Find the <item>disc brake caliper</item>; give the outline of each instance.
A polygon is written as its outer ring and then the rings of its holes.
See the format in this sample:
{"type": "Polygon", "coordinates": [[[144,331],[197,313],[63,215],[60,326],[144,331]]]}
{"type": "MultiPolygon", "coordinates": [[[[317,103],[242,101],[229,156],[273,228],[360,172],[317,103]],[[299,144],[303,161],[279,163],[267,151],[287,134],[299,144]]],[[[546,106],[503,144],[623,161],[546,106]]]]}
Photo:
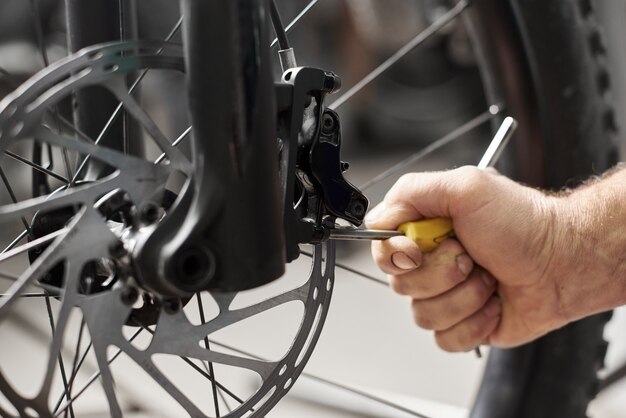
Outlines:
{"type": "Polygon", "coordinates": [[[342,219],[356,226],[361,225],[368,206],[368,200],[361,192],[344,178],[343,174],[350,166],[341,160],[341,128],[338,114],[324,106],[325,95],[339,90],[340,80],[335,74],[314,68],[302,67],[287,70],[283,76],[283,86],[291,86],[281,89],[279,84],[278,97],[279,110],[283,110],[280,124],[281,152],[281,159],[285,196],[294,196],[294,200],[286,199],[285,218],[289,261],[298,256],[298,243],[317,243],[328,239],[329,229],[333,227],[337,219],[342,219]]]}

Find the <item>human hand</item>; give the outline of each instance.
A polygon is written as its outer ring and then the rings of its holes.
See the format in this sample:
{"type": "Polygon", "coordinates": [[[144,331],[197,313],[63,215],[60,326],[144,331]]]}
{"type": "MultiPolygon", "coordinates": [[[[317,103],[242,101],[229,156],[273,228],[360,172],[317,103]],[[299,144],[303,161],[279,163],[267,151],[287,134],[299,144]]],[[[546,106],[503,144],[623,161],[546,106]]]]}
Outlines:
{"type": "Polygon", "coordinates": [[[367,226],[374,229],[395,229],[404,222],[437,217],[452,218],[457,239],[446,240],[433,253],[423,254],[412,240],[401,236],[372,244],[372,254],[379,267],[388,274],[391,287],[400,294],[410,296],[415,320],[419,326],[434,331],[438,345],[448,351],[467,351],[481,344],[488,344],[503,347],[515,346],[536,338],[571,321],[563,305],[561,277],[567,276],[568,258],[566,232],[557,219],[557,212],[566,210],[557,198],[518,184],[491,170],[480,170],[474,167],[466,167],[446,172],[411,174],[402,177],[387,194],[383,202],[366,217],[367,226]]]}

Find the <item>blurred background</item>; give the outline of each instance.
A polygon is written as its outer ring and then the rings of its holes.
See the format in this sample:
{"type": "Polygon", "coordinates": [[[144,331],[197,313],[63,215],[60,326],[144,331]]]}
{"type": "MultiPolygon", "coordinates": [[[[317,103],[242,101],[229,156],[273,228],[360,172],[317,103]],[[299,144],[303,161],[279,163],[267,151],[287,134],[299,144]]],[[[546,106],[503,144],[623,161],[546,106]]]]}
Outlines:
{"type": "MultiPolygon", "coordinates": [[[[333,302],[322,336],[307,367],[307,371],[436,417],[464,417],[477,391],[485,361],[472,354],[446,354],[437,348],[431,335],[414,327],[408,302],[382,286],[338,267],[333,302]]],[[[464,26],[458,19],[404,58],[340,109],[343,130],[343,159],[352,165],[346,177],[359,186],[485,111],[488,107],[472,47],[464,26]]],[[[299,64],[332,70],[343,78],[344,89],[349,88],[446,12],[445,2],[434,0],[320,0],[289,35],[299,64]]],[[[0,99],[43,67],[28,0],[0,0],[0,99]]],[[[328,418],[412,416],[360,396],[303,377],[268,417],[313,417],[328,418]]],[[[477,163],[491,137],[491,127],[486,124],[365,191],[373,207],[403,172],[437,170],[477,163]]],[[[597,1],[609,48],[617,52],[610,63],[620,124],[624,115],[626,92],[626,3],[621,2],[621,14],[603,7],[606,3],[597,1]]],[[[184,79],[148,77],[142,89],[142,100],[160,124],[182,126],[181,107],[173,104],[184,103],[184,79]]],[[[136,0],[139,38],[163,39],[179,17],[177,2],[170,0],[136,0]]],[[[45,47],[51,63],[67,55],[63,1],[38,0],[45,47]]],[[[588,415],[601,418],[626,417],[626,381],[601,395],[592,405],[588,415]]],[[[626,315],[619,309],[605,334],[611,341],[606,365],[608,371],[622,365],[626,359],[626,315]]],[[[384,280],[369,256],[368,243],[341,243],[337,248],[340,263],[384,280]]],[[[280,337],[248,327],[235,339],[252,351],[269,347],[280,337]]],[[[284,23],[291,22],[310,2],[306,0],[278,0],[284,23]]],[[[148,396],[132,385],[132,373],[123,385],[127,397],[148,396]]],[[[0,341],[0,355],[19,355],[17,346],[6,340],[0,341]]],[[[24,180],[15,188],[29,188],[28,174],[16,170],[8,175],[24,180]]],[[[89,416],[103,416],[107,414],[95,407],[89,416]]],[[[8,193],[1,189],[0,202],[8,202],[8,193]]],[[[307,266],[292,266],[300,276],[307,266]]],[[[623,157],[626,153],[626,142],[622,141],[623,157]]],[[[24,332],[16,325],[14,333],[24,332]]],[[[276,78],[280,76],[276,60],[276,78]]],[[[234,385],[248,385],[245,380],[234,385]]]]}

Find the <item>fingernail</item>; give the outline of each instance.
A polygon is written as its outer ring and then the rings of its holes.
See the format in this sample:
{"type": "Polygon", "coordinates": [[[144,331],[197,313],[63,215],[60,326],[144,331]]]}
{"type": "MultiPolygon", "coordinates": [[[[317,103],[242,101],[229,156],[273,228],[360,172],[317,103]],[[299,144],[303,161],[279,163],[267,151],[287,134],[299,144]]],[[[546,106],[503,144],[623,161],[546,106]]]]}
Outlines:
{"type": "Polygon", "coordinates": [[[367,225],[374,223],[381,217],[383,210],[384,205],[383,202],[372,209],[366,216],[364,220],[367,225]]]}
{"type": "Polygon", "coordinates": [[[417,268],[418,266],[416,262],[406,254],[402,252],[396,252],[392,254],[391,260],[394,266],[400,269],[405,270],[411,270],[417,268]]]}
{"type": "Polygon", "coordinates": [[[487,317],[491,318],[496,317],[500,315],[502,310],[502,304],[501,300],[497,297],[492,297],[489,301],[484,309],[484,312],[487,317]]]}
{"type": "Polygon", "coordinates": [[[496,278],[487,271],[482,269],[481,273],[481,277],[487,287],[494,287],[497,281],[496,278]]]}
{"type": "Polygon", "coordinates": [[[456,257],[456,262],[459,269],[465,276],[468,276],[473,269],[474,267],[474,263],[472,259],[466,254],[462,254],[456,257]]]}

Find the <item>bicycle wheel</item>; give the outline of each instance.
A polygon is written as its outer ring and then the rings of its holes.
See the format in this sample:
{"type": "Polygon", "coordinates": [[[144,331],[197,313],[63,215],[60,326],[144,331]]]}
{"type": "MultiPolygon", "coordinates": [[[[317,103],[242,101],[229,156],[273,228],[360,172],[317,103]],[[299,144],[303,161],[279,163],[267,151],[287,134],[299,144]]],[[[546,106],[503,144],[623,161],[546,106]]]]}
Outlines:
{"type": "MultiPolygon", "coordinates": [[[[587,48],[588,43],[587,39],[591,40],[593,46],[594,39],[590,33],[587,37],[581,30],[580,22],[584,21],[587,22],[590,17],[587,7],[588,3],[562,0],[558,2],[554,2],[549,5],[543,5],[538,1],[534,2],[512,1],[513,8],[509,9],[506,5],[502,4],[486,2],[474,4],[474,8],[476,15],[471,17],[475,22],[479,22],[478,27],[490,31],[496,31],[499,37],[512,37],[513,43],[508,44],[504,51],[489,42],[489,37],[482,36],[479,34],[476,35],[477,45],[485,46],[485,60],[482,64],[483,70],[488,72],[487,83],[488,96],[492,99],[504,99],[502,103],[507,105],[507,110],[522,121],[522,126],[526,127],[527,131],[520,133],[524,140],[519,142],[526,144],[536,144],[534,150],[538,149],[542,152],[546,152],[545,162],[546,171],[550,171],[550,169],[554,167],[549,164],[556,156],[560,157],[563,155],[571,155],[569,151],[564,154],[558,154],[564,147],[566,151],[570,150],[567,144],[572,144],[571,139],[577,138],[573,143],[576,144],[575,148],[576,152],[568,166],[574,168],[561,171],[561,169],[557,170],[556,174],[548,175],[542,174],[541,179],[535,182],[535,184],[540,184],[544,186],[561,187],[566,181],[575,176],[582,176],[586,174],[585,170],[591,167],[590,161],[601,161],[608,166],[611,158],[606,158],[605,152],[611,153],[612,147],[604,142],[596,147],[587,147],[589,137],[587,134],[598,134],[598,138],[606,138],[605,134],[607,129],[611,129],[611,117],[608,109],[604,104],[602,91],[595,91],[598,85],[595,76],[598,69],[596,65],[602,58],[602,51],[597,51],[593,52],[587,48]],[[565,26],[556,32],[564,31],[563,37],[568,40],[571,44],[567,50],[571,52],[569,59],[573,63],[577,63],[575,67],[570,67],[566,65],[556,66],[551,55],[557,47],[562,45],[556,41],[559,38],[550,38],[550,40],[554,40],[556,44],[551,44],[549,49],[544,38],[530,29],[536,29],[535,24],[541,20],[538,16],[543,16],[544,14],[551,17],[551,22],[557,21],[565,26]],[[564,100],[564,102],[569,104],[568,111],[563,113],[568,115],[566,119],[569,122],[574,122],[567,125],[574,132],[565,132],[561,130],[562,122],[558,117],[561,113],[557,111],[558,107],[551,101],[560,97],[560,91],[556,83],[552,84],[552,81],[542,81],[545,74],[549,74],[554,80],[565,81],[565,79],[560,76],[566,68],[570,69],[569,74],[575,78],[579,76],[579,71],[571,71],[571,68],[575,68],[585,75],[577,82],[580,83],[582,93],[580,95],[574,94],[575,99],[564,100]],[[490,85],[489,83],[498,82],[498,78],[508,74],[502,69],[510,58],[510,53],[517,53],[519,60],[516,67],[519,71],[515,75],[513,84],[504,83],[500,85],[490,85]],[[516,89],[523,88],[529,85],[535,86],[535,94],[530,101],[524,101],[520,104],[518,101],[519,97],[515,96],[516,89]],[[595,121],[587,126],[586,133],[581,131],[578,121],[583,118],[578,118],[580,110],[580,106],[585,106],[586,111],[590,113],[589,118],[595,121]],[[581,55],[586,59],[582,59],[574,53],[580,45],[584,45],[585,53],[581,55]],[[529,57],[533,57],[532,62],[534,71],[529,71],[525,64],[529,57]],[[545,139],[542,141],[531,141],[535,136],[534,134],[544,129],[544,134],[536,137],[545,139]],[[563,18],[563,12],[570,12],[564,15],[576,17],[570,21],[563,18]],[[603,105],[594,107],[590,106],[587,110],[586,106],[591,102],[596,103],[600,103],[603,105]],[[522,39],[526,42],[519,42],[518,36],[521,32],[527,36],[522,39]],[[537,104],[540,104],[539,108],[543,111],[539,114],[533,110],[537,108],[537,104]],[[546,85],[554,87],[554,90],[549,89],[545,89],[546,85]],[[600,160],[596,160],[596,153],[600,154],[600,160]],[[584,151],[582,157],[579,153],[579,148],[584,151]],[[551,10],[554,14],[547,14],[547,9],[551,10]],[[528,32],[535,35],[533,36],[528,36],[528,32]],[[540,49],[541,55],[535,50],[540,49]],[[513,9],[517,14],[512,14],[513,9]],[[572,40],[570,41],[570,36],[572,36],[572,40]],[[537,12],[537,16],[533,15],[537,12]],[[586,16],[584,20],[582,16],[586,16]],[[514,17],[518,18],[515,21],[514,17]],[[489,19],[490,15],[492,19],[489,19]]],[[[119,301],[130,296],[130,300],[134,299],[133,295],[116,294],[113,292],[121,292],[121,290],[115,288],[110,280],[108,281],[115,270],[107,260],[111,259],[110,249],[102,242],[88,250],[89,258],[84,260],[92,263],[88,265],[88,270],[93,271],[91,275],[97,278],[96,282],[97,286],[88,279],[82,286],[75,301],[82,297],[86,300],[94,301],[99,298],[104,301],[110,297],[112,307],[121,308],[119,309],[110,309],[105,311],[108,317],[116,315],[115,311],[123,312],[124,309],[128,310],[128,306],[124,307],[120,307],[119,301]],[[97,292],[92,289],[85,290],[85,286],[94,286],[98,287],[97,292]],[[93,292],[94,296],[91,300],[88,296],[93,292]],[[112,299],[115,295],[115,300],[112,299]]],[[[93,229],[93,236],[111,236],[112,231],[124,230],[127,224],[119,221],[123,219],[124,211],[132,211],[132,204],[129,209],[128,205],[122,204],[121,207],[115,206],[115,209],[109,209],[110,202],[115,196],[111,195],[104,200],[99,200],[98,208],[107,207],[99,213],[105,212],[104,218],[106,222],[107,228],[102,228],[102,219],[98,219],[92,218],[93,224],[90,224],[93,229]],[[100,225],[97,229],[94,225],[100,225]]],[[[42,398],[37,399],[37,402],[24,401],[25,397],[14,395],[11,386],[6,380],[0,381],[0,387],[5,397],[9,397],[9,403],[14,405],[15,410],[2,410],[2,415],[22,415],[26,416],[30,415],[37,416],[35,415],[45,416],[49,415],[54,406],[48,406],[42,403],[42,398]],[[22,399],[15,402],[14,399],[22,399]]],[[[528,368],[534,371],[531,374],[536,377],[529,377],[526,383],[535,382],[533,379],[545,380],[551,382],[558,377],[560,379],[559,373],[563,373],[564,367],[568,366],[567,362],[558,364],[549,358],[545,359],[545,354],[541,354],[561,347],[558,343],[553,343],[549,342],[540,344],[543,347],[548,347],[542,352],[532,349],[534,359],[541,358],[542,362],[536,362],[536,366],[528,368]],[[555,370],[549,370],[554,366],[555,370]],[[545,377],[549,371],[549,377],[545,377]]],[[[326,307],[327,303],[332,287],[332,282],[328,282],[332,277],[332,272],[321,273],[322,259],[321,253],[317,253],[316,258],[314,272],[316,276],[322,278],[318,281],[312,282],[309,279],[306,294],[306,300],[313,299],[324,300],[324,306],[326,307]],[[324,290],[322,289],[326,288],[326,292],[320,297],[319,292],[324,290]],[[326,283],[330,283],[331,285],[327,287],[326,283]],[[318,292],[317,297],[316,295],[316,289],[318,292]]],[[[47,229],[45,234],[40,236],[36,235],[35,240],[43,238],[46,244],[56,238],[54,234],[59,231],[68,232],[63,225],[69,220],[73,220],[78,225],[81,221],[76,212],[75,214],[72,209],[65,213],[52,213],[61,220],[55,221],[56,225],[52,230],[47,229]]],[[[510,385],[498,384],[502,388],[508,388],[513,387],[512,391],[522,404],[528,400],[545,392],[545,386],[542,388],[539,384],[533,385],[521,383],[518,382],[514,385],[510,385]],[[538,390],[531,392],[525,392],[517,389],[521,387],[532,387],[538,390]]],[[[128,175],[123,178],[129,183],[124,187],[130,188],[141,177],[140,170],[156,170],[152,167],[149,167],[144,163],[133,160],[136,164],[138,168],[133,171],[129,169],[132,164],[125,165],[123,169],[128,169],[128,175]]],[[[598,346],[601,336],[601,326],[592,325],[592,334],[596,335],[592,339],[587,336],[575,336],[572,340],[567,340],[570,345],[574,344],[582,347],[583,340],[588,341],[595,347],[598,346]]],[[[495,399],[491,399],[483,400],[485,395],[481,395],[476,411],[477,416],[488,416],[483,414],[484,408],[488,409],[493,408],[496,412],[497,401],[501,399],[500,395],[495,399]],[[484,407],[480,405],[488,405],[484,407]]],[[[48,374],[57,376],[57,383],[60,387],[56,389],[60,395],[71,393],[72,381],[71,374],[68,382],[63,382],[66,378],[62,376],[58,376],[58,372],[48,372],[48,374]]],[[[45,275],[48,278],[41,283],[47,290],[53,292],[58,291],[58,280],[59,270],[45,275]]],[[[11,135],[15,134],[17,136],[24,135],[26,131],[23,131],[24,127],[20,127],[19,122],[15,122],[16,119],[11,119],[12,123],[3,124],[3,131],[7,131],[11,135]]],[[[57,339],[51,346],[48,363],[43,369],[51,370],[57,360],[57,354],[59,350],[60,343],[57,339]]],[[[71,151],[80,156],[88,151],[87,145],[81,145],[80,141],[71,142],[67,141],[62,143],[71,151]]],[[[107,159],[106,150],[101,150],[89,149],[97,159],[103,160],[104,166],[108,165],[117,168],[120,163],[107,159]]],[[[59,174],[59,170],[50,170],[41,166],[33,167],[31,163],[31,168],[52,177],[61,182],[68,180],[65,176],[59,174]]],[[[321,323],[310,324],[315,331],[309,334],[305,333],[299,335],[312,335],[313,343],[302,341],[301,347],[306,347],[307,356],[314,345],[315,336],[318,335],[321,328],[321,323]]],[[[11,218],[18,221],[22,221],[21,215],[27,213],[34,216],[38,207],[32,206],[27,210],[23,210],[23,213],[18,211],[11,211],[12,208],[5,208],[4,214],[11,213],[11,218]]],[[[267,409],[263,408],[260,409],[252,402],[246,404],[246,408],[236,409],[236,413],[232,415],[223,415],[226,416],[240,416],[236,414],[253,413],[252,408],[259,413],[267,409]]],[[[536,158],[530,162],[526,160],[521,161],[515,170],[518,170],[523,173],[525,169],[530,168],[533,174],[539,171],[533,162],[536,158]]],[[[501,404],[506,412],[506,416],[510,416],[511,410],[520,410],[527,411],[523,408],[519,408],[520,405],[510,400],[501,404]]],[[[97,185],[83,184],[81,191],[74,194],[78,195],[83,192],[85,196],[98,197],[99,189],[92,192],[86,192],[90,189],[96,189],[97,185]]],[[[587,383],[592,384],[595,378],[592,375],[592,368],[585,369],[581,364],[580,370],[584,380],[585,386],[587,383]]],[[[576,416],[578,412],[570,414],[564,411],[571,411],[566,409],[558,410],[551,409],[550,412],[545,412],[543,416],[576,416]]],[[[292,381],[287,378],[283,371],[281,374],[282,367],[275,366],[274,370],[276,370],[278,375],[282,377],[282,389],[286,389],[291,385],[292,381]]],[[[109,404],[113,403],[112,386],[110,379],[105,378],[105,393],[109,404]]],[[[68,248],[64,250],[67,254],[72,249],[76,254],[80,254],[82,249],[80,243],[76,241],[66,240],[70,244],[68,248]]],[[[99,330],[116,328],[121,329],[129,325],[125,323],[118,323],[115,327],[108,324],[102,328],[92,325],[96,322],[91,322],[93,329],[97,331],[99,330]]],[[[62,363],[77,363],[74,356],[62,353],[58,361],[62,363]]],[[[112,335],[106,333],[102,333],[100,343],[101,347],[105,346],[114,340],[112,335]]],[[[203,372],[197,369],[205,366],[199,362],[196,364],[192,362],[196,367],[190,366],[197,373],[205,377],[213,375],[210,370],[203,372]]],[[[189,164],[184,160],[189,157],[183,156],[172,156],[171,160],[179,159],[179,168],[184,171],[189,164]]],[[[36,298],[40,298],[48,300],[48,296],[43,293],[32,293],[28,294],[24,293],[22,295],[29,298],[21,298],[25,300],[36,298]]],[[[542,416],[539,409],[545,406],[538,405],[524,415],[519,416],[542,416]]],[[[265,404],[269,409],[274,400],[278,401],[278,396],[276,397],[271,393],[272,389],[271,385],[266,388],[264,394],[272,397],[272,401],[265,404]]],[[[178,394],[176,401],[183,404],[183,408],[189,413],[194,414],[196,410],[192,408],[184,401],[181,402],[181,397],[178,394]]],[[[95,362],[103,371],[107,370],[107,366],[102,363],[108,360],[102,356],[101,351],[99,357],[95,362]]],[[[119,340],[115,340],[118,344],[127,346],[125,343],[132,344],[135,338],[132,334],[124,336],[126,342],[119,340]]],[[[158,202],[158,211],[168,208],[169,204],[164,202],[167,200],[164,195],[158,202]]],[[[93,50],[95,60],[103,57],[97,57],[98,52],[106,56],[112,51],[105,50],[93,50]]],[[[144,357],[141,363],[150,374],[155,372],[149,369],[150,362],[144,357]]],[[[22,307],[26,302],[19,300],[15,302],[16,298],[10,296],[8,300],[12,300],[11,304],[18,305],[22,307]]],[[[173,327],[169,327],[167,333],[172,337],[181,331],[173,327]]],[[[123,411],[130,414],[135,406],[131,401],[125,405],[129,407],[123,411]]],[[[72,72],[68,70],[64,73],[57,74],[64,74],[65,77],[59,76],[60,82],[65,81],[63,77],[71,78],[72,72]]],[[[5,108],[5,115],[11,114],[14,110],[8,104],[5,108]]],[[[97,79],[95,75],[85,75],[85,82],[97,79]]],[[[213,389],[213,396],[226,393],[221,388],[218,390],[213,389]]],[[[177,392],[170,386],[161,386],[166,388],[170,395],[177,392]]],[[[533,152],[526,150],[518,154],[528,156],[533,156],[533,152]]],[[[16,279],[15,275],[4,272],[4,275],[8,275],[7,279],[12,280],[16,279]]],[[[209,412],[202,410],[204,413],[216,415],[218,407],[214,407],[215,409],[209,412]]],[[[103,73],[106,70],[103,66],[101,70],[97,75],[106,79],[103,73]]],[[[63,146],[58,146],[54,153],[58,157],[63,146]]],[[[53,143],[55,140],[48,135],[44,142],[53,143]]],[[[50,127],[55,128],[55,120],[54,115],[51,118],[50,127]]],[[[58,246],[56,241],[46,251],[52,252],[55,246],[58,246]]],[[[6,317],[5,313],[9,308],[2,308],[2,321],[6,317]]],[[[27,268],[23,265],[11,266],[10,269],[17,268],[27,268]]],[[[491,389],[485,389],[482,393],[496,393],[491,389]]],[[[74,272],[76,277],[83,278],[82,271],[78,273],[74,272]]],[[[149,136],[159,136],[157,132],[148,132],[149,136]]],[[[159,46],[152,46],[153,55],[157,55],[153,52],[158,50],[159,46]]],[[[25,252],[29,252],[30,247],[20,246],[25,252]]],[[[76,347],[85,347],[85,342],[81,345],[79,336],[79,340],[76,347]]],[[[327,265],[332,265],[332,260],[329,255],[327,261],[327,265]]],[[[250,399],[261,399],[264,395],[257,397],[253,394],[250,399]]],[[[24,92],[20,90],[19,94],[14,94],[14,98],[21,96],[24,92]]],[[[78,329],[78,335],[82,334],[82,324],[78,329]]],[[[55,263],[49,260],[50,267],[56,267],[55,263]]],[[[33,222],[26,218],[27,223],[29,227],[33,222]]],[[[57,316],[56,320],[57,330],[59,327],[59,320],[57,316]]],[[[489,370],[498,370],[491,364],[489,370]]],[[[597,165],[593,167],[600,170],[602,165],[597,165]]],[[[564,392],[562,396],[566,399],[569,395],[564,392]]],[[[72,89],[68,88],[62,94],[66,94],[72,89]]],[[[580,405],[575,406],[579,410],[585,406],[580,405]]],[[[68,274],[66,270],[61,270],[61,274],[68,274]]],[[[242,352],[238,353],[243,356],[251,357],[242,352]]],[[[93,314],[89,320],[96,321],[93,314]]],[[[70,413],[73,413],[69,407],[65,409],[70,413]]],[[[527,405],[534,405],[538,402],[531,402],[527,405]]],[[[589,361],[594,363],[597,356],[589,361]]],[[[24,196],[18,196],[18,199],[23,200],[24,196]]],[[[65,366],[61,365],[59,370],[63,370],[65,366]]],[[[495,416],[503,416],[504,412],[500,412],[501,415],[492,415],[495,416]]],[[[174,306],[167,309],[173,308],[175,312],[177,307],[174,306]]],[[[30,311],[29,307],[24,307],[23,309],[30,311]]],[[[76,370],[76,367],[72,366],[71,371],[76,370]]],[[[185,390],[192,391],[190,388],[186,387],[185,390]]],[[[68,126],[63,128],[71,131],[68,126]]],[[[81,59],[85,59],[88,55],[81,57],[81,59]]],[[[159,158],[159,152],[154,157],[159,158]]],[[[76,225],[70,224],[71,229],[76,225]]],[[[28,230],[24,235],[24,239],[28,233],[28,230]]],[[[491,103],[500,103],[498,100],[491,103]]],[[[29,100],[24,99],[28,105],[29,100]]],[[[523,179],[523,174],[518,178],[523,179]]],[[[60,183],[57,188],[62,188],[60,183]]],[[[79,262],[81,257],[76,257],[79,262]]],[[[306,318],[311,318],[310,313],[306,318]]],[[[492,358],[497,359],[497,354],[492,358]]],[[[88,306],[81,303],[80,306],[88,306]]],[[[10,311],[16,312],[15,308],[10,311]]],[[[144,346],[149,343],[143,342],[144,346]]],[[[573,91],[577,91],[575,86],[573,91]]],[[[25,94],[24,98],[29,98],[25,94]]],[[[17,108],[20,112],[22,108],[17,108]]],[[[57,144],[62,144],[57,140],[57,144]]],[[[147,215],[150,215],[150,211],[148,211],[147,215]]],[[[52,300],[52,304],[57,303],[52,300]]],[[[140,69],[139,66],[134,69],[140,69]]],[[[168,199],[172,199],[171,195],[168,199]]],[[[37,244],[41,244],[40,240],[37,244]]],[[[332,253],[332,245],[331,247],[331,255],[332,253]]],[[[138,330],[144,329],[140,327],[138,330]]],[[[33,96],[30,96],[31,101],[33,96]]],[[[88,263],[83,263],[87,266],[88,263]]],[[[132,351],[129,347],[129,352],[132,351]]],[[[1,376],[4,380],[4,375],[1,376]]],[[[47,382],[48,386],[51,383],[47,382]]],[[[265,402],[265,399],[260,400],[265,402]]],[[[573,84],[576,86],[580,84],[573,84]]],[[[131,200],[137,200],[136,198],[131,200]]],[[[93,240],[87,241],[92,242],[93,240]]]]}
{"type": "MultiPolygon", "coordinates": [[[[0,210],[4,233],[1,256],[0,331],[12,344],[3,345],[0,367],[0,416],[80,416],[90,410],[100,416],[144,415],[237,417],[253,415],[262,416],[287,392],[308,360],[322,327],[333,287],[334,244],[314,245],[311,259],[294,265],[297,275],[251,292],[201,291],[186,297],[161,298],[141,287],[131,254],[137,241],[129,236],[158,227],[184,205],[181,196],[193,176],[194,162],[190,152],[181,150],[178,146],[189,139],[191,127],[178,130],[153,116],[168,105],[144,101],[139,87],[157,73],[176,83],[184,82],[184,61],[181,46],[164,42],[117,42],[89,47],[49,66],[4,99],[0,105],[0,147],[3,159],[0,174],[9,199],[0,210]],[[67,114],[61,104],[74,98],[75,112],[67,114]],[[24,352],[41,360],[30,370],[24,352]],[[142,393],[137,398],[152,398],[152,402],[136,402],[128,392],[142,393]],[[138,377],[142,385],[127,385],[129,373],[138,377]],[[35,340],[42,348],[32,350],[35,340]],[[18,324],[28,324],[26,333],[18,324]]],[[[254,26],[244,28],[269,45],[267,21],[254,14],[254,26]]],[[[255,2],[239,14],[260,12],[263,2],[255,2]]],[[[176,17],[166,41],[178,32],[182,20],[176,17]]],[[[104,10],[111,11],[109,1],[99,3],[104,10]]],[[[85,15],[81,1],[75,15],[85,15]]]]}

